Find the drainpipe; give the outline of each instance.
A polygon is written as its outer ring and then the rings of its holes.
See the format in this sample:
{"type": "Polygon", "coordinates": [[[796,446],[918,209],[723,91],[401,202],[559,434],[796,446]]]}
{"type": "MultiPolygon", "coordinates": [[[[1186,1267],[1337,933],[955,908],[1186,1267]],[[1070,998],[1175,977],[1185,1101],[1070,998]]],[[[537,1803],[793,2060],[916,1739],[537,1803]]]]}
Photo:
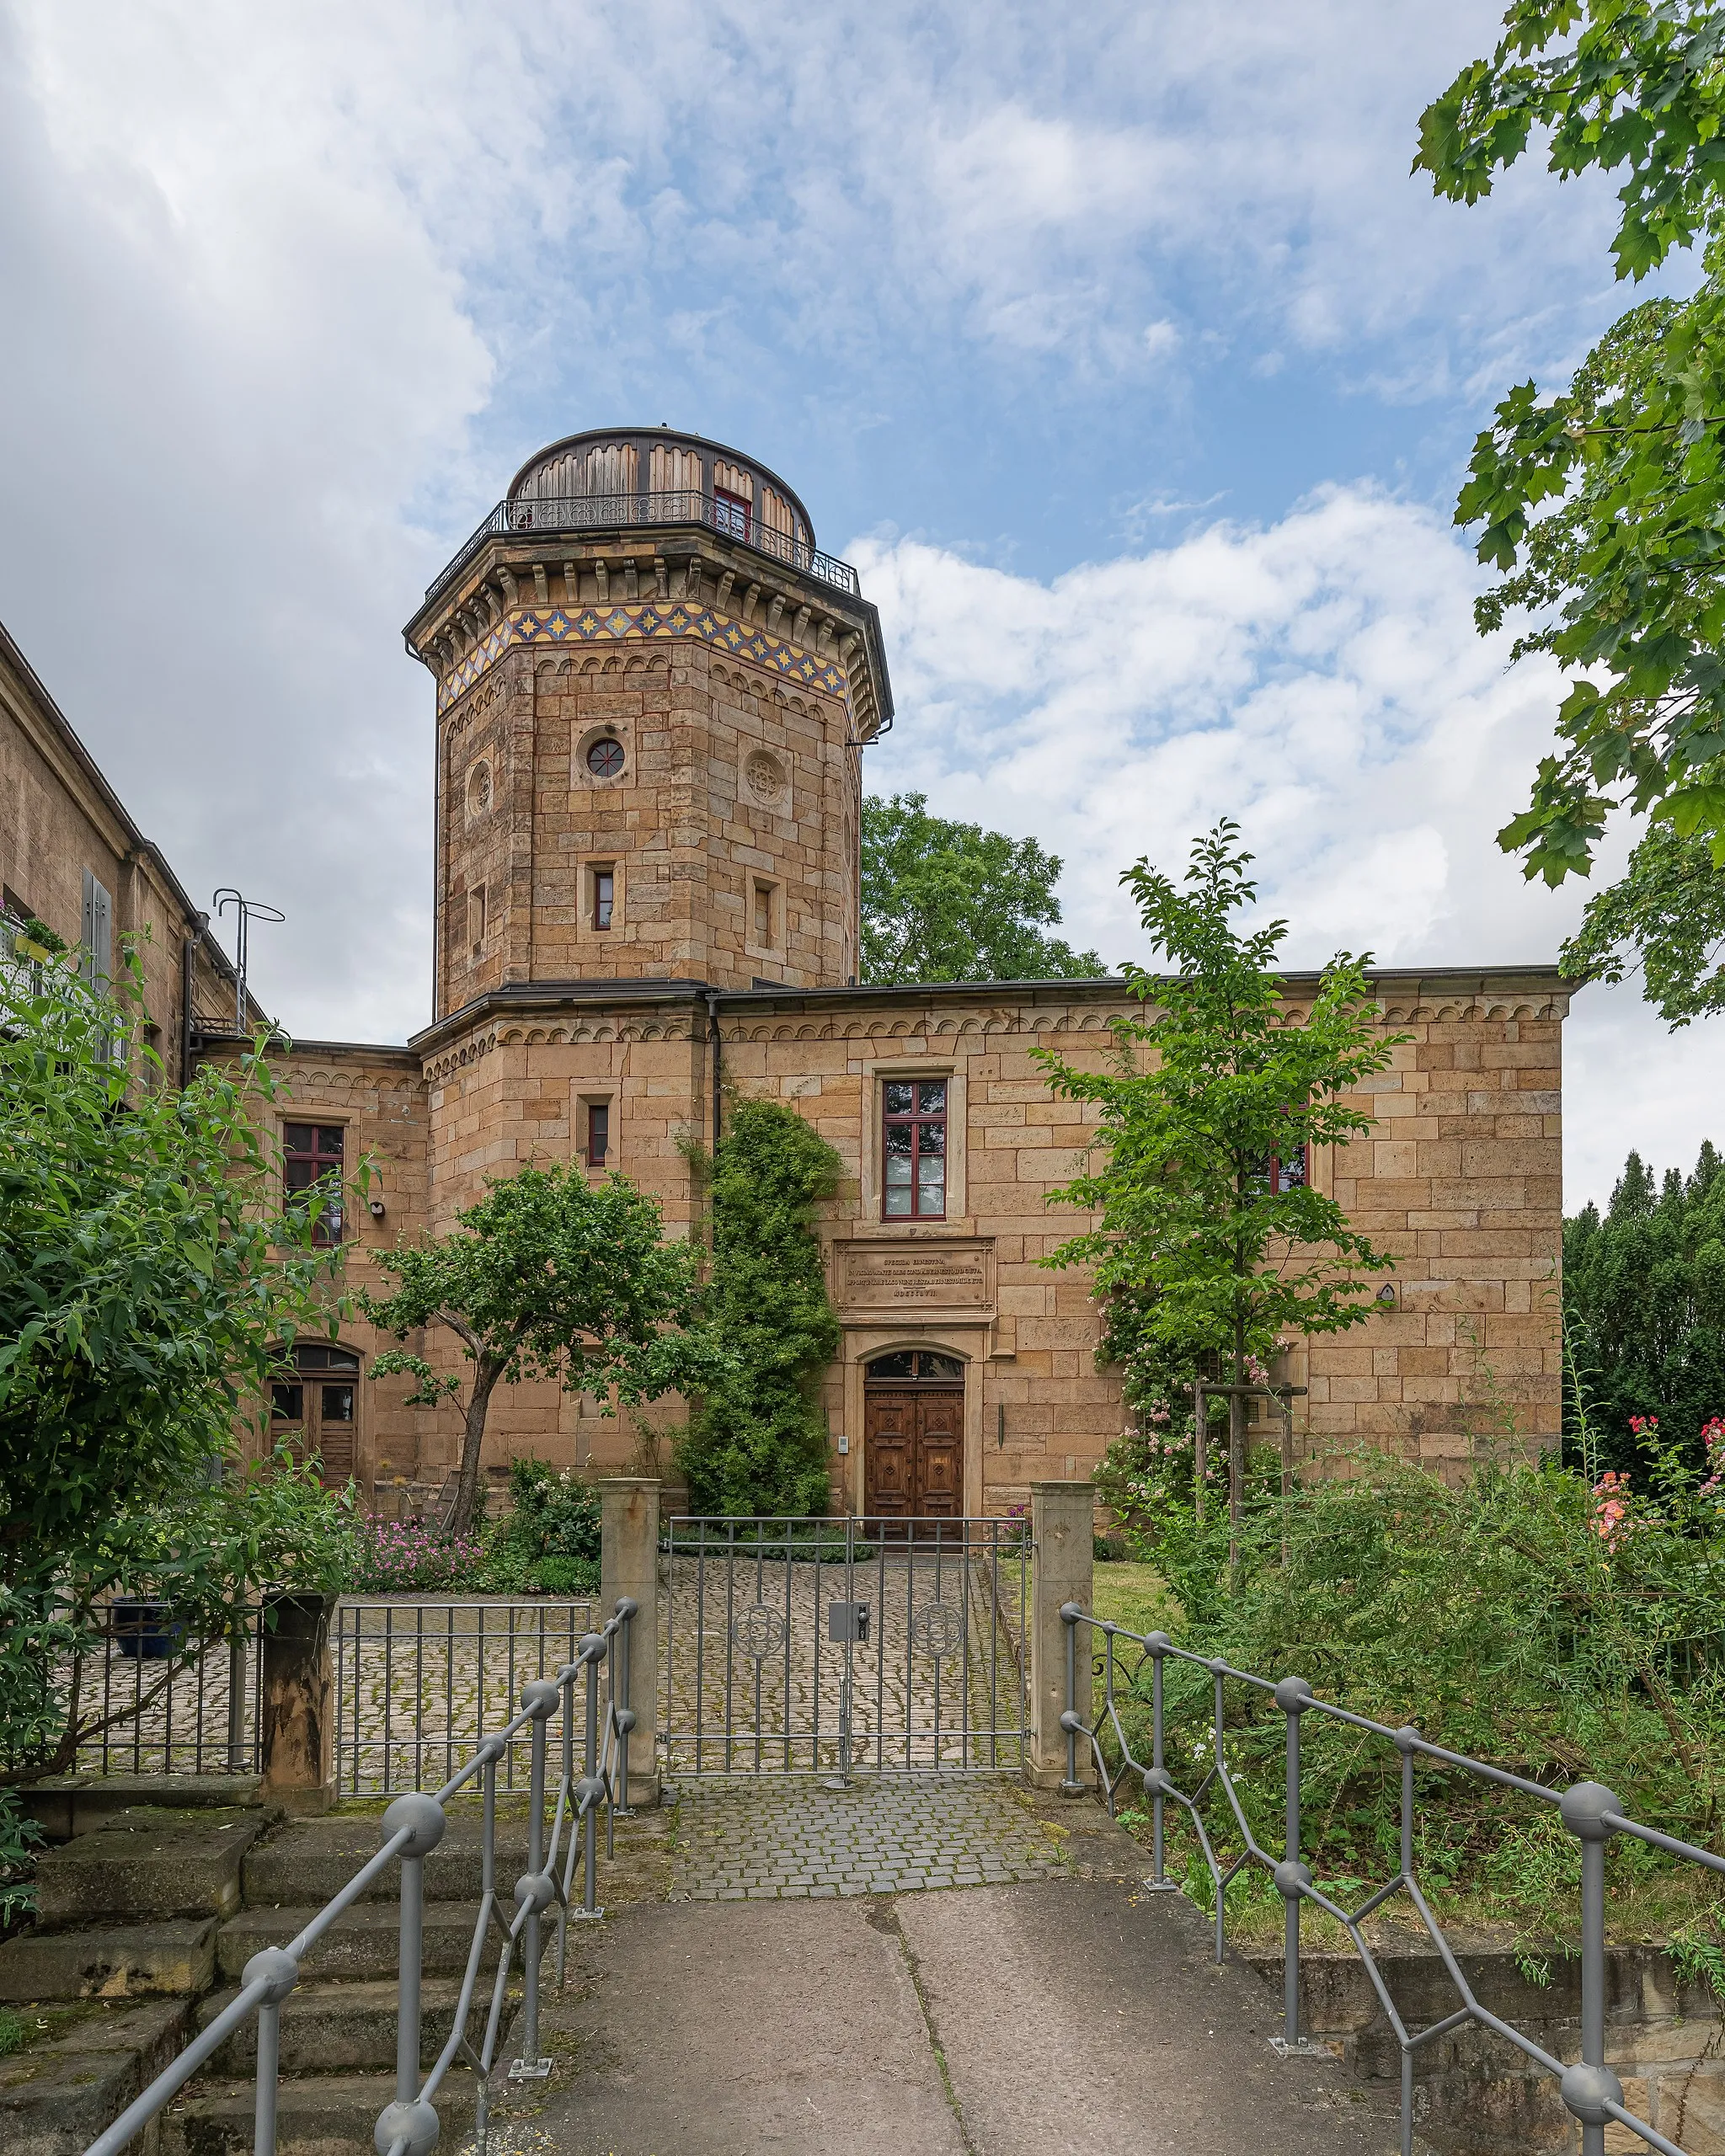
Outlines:
{"type": "Polygon", "coordinates": [[[722,1136],[722,1038],[718,1013],[718,991],[708,989],[704,993],[708,1020],[712,1066],[712,1141],[715,1154],[722,1136]]]}

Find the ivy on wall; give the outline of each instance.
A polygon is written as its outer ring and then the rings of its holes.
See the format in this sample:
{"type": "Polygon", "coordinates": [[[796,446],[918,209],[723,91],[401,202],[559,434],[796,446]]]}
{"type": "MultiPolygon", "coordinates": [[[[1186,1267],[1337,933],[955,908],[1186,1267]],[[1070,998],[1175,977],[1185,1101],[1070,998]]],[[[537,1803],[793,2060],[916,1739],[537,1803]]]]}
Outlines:
{"type": "Polygon", "coordinates": [[[747,1099],[734,1105],[728,1130],[705,1165],[708,1171],[713,1266],[705,1295],[708,1320],[728,1372],[702,1397],[675,1451],[676,1465],[686,1480],[693,1513],[745,1516],[822,1513],[829,1502],[828,1433],[817,1396],[821,1375],[840,1349],[841,1329],[826,1294],[822,1255],[813,1224],[815,1208],[836,1191],[842,1166],[837,1153],[793,1110],[774,1102],[747,1099]]]}

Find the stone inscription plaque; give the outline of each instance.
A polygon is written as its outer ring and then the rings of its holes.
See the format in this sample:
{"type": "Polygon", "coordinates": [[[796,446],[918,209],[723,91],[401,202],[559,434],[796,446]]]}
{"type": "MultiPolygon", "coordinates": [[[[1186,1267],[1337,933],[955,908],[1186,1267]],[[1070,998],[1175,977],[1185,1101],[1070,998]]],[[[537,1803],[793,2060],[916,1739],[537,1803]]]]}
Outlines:
{"type": "Polygon", "coordinates": [[[985,1309],[992,1304],[991,1246],[985,1241],[900,1243],[850,1241],[836,1245],[836,1300],[841,1308],[852,1310],[908,1311],[925,1308],[985,1309]]]}

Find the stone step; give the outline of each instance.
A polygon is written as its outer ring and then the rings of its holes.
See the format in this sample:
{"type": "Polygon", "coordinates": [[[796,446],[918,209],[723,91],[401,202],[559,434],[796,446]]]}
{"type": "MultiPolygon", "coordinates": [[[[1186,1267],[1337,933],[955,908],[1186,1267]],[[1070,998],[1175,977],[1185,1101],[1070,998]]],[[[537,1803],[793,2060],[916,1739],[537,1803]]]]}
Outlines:
{"type": "Polygon", "coordinates": [[[46,2013],[47,2031],[0,2061],[0,2147],[7,2156],[77,2156],[168,2063],[193,2031],[190,2002],[174,2000],[131,2005],[97,2005],[46,2013]]]}
{"type": "Polygon", "coordinates": [[[138,1925],[99,1925],[64,1931],[31,1931],[0,1944],[0,2002],[11,2003],[96,1999],[115,1999],[200,1993],[215,1978],[218,1923],[215,1917],[165,1920],[138,1925]]]}
{"type": "Polygon", "coordinates": [[[248,1852],[268,1824],[269,1815],[261,1810],[228,1807],[179,1808],[136,1806],[126,1811],[112,1823],[44,1853],[37,1865],[37,1918],[40,1929],[49,1931],[102,1921],[229,1916],[240,1907],[242,1870],[248,1852]]]}
{"type": "MultiPolygon", "coordinates": [[[[243,1893],[247,1908],[318,1906],[338,1893],[382,1845],[382,1812],[286,1820],[247,1850],[243,1893]]],[[[478,1902],[482,1876],[483,1822],[478,1816],[457,1812],[450,1817],[441,1844],[425,1860],[426,1900],[478,1902]]],[[[514,1882],[527,1866],[527,1824],[523,1818],[498,1822],[497,1878],[506,1901],[512,1902],[514,1882]]],[[[367,1899],[383,1902],[398,1898],[399,1865],[390,1865],[374,1885],[367,1899]]]]}
{"type": "MultiPolygon", "coordinates": [[[[396,2060],[398,1987],[393,1980],[366,1983],[302,1982],[281,2005],[279,2062],[283,2077],[390,2070],[396,2060]]],[[[455,1977],[426,1977],[421,1985],[421,2066],[430,2068],[451,2032],[461,1983],[455,1977]]],[[[256,2056],[256,2022],[253,2018],[234,2032],[215,2056],[210,2070],[217,2076],[241,2076],[253,2070],[256,2056]]],[[[476,2049],[483,2040],[496,1963],[492,1956],[489,1972],[477,1986],[467,2030],[476,2049]]],[[[232,2002],[238,1987],[228,1987],[199,2003],[198,2027],[206,2027],[232,2002]]],[[[503,2024],[505,2032],[515,2011],[515,2000],[507,1999],[503,2024]]]]}
{"type": "MultiPolygon", "coordinates": [[[[284,2079],[278,2086],[276,2156],[375,2156],[374,2134],[379,2114],[395,2097],[393,2074],[355,2074],[284,2079]]],[[[250,2156],[254,2148],[254,2089],[250,2079],[193,2084],[164,2118],[158,2156],[250,2156]]],[[[452,2156],[472,2132],[475,2110],[475,2079],[470,2073],[451,2071],[435,2103],[441,2129],[438,2147],[452,2156]]]]}
{"type": "MultiPolygon", "coordinates": [[[[371,1982],[395,1977],[398,1968],[399,1913],[397,1903],[363,1903],[345,1912],[308,1952],[304,1965],[308,1978],[371,1982]]],[[[243,1910],[219,1929],[215,1942],[216,1967],[222,1980],[237,1980],[251,1956],[264,1948],[286,1946],[312,1919],[317,1910],[307,1907],[243,1910]]],[[[477,1904],[434,1903],[425,1906],[423,1924],[423,1967],[427,1975],[457,1975],[465,1968],[478,1911],[477,1904]]],[[[507,1922],[515,1915],[513,1902],[505,1901],[500,1912],[507,1922]]],[[[503,1936],[494,1923],[490,1931],[495,1947],[500,1948],[503,1936]]],[[[487,1960],[494,1965],[494,1949],[487,1947],[487,1960]]]]}
{"type": "Polygon", "coordinates": [[[75,1774],[47,1778],[17,1793],[20,1809],[40,1825],[49,1841],[62,1841],[115,1823],[115,1815],[138,1805],[173,1809],[259,1807],[264,1804],[262,1775],[249,1774],[75,1774]]]}

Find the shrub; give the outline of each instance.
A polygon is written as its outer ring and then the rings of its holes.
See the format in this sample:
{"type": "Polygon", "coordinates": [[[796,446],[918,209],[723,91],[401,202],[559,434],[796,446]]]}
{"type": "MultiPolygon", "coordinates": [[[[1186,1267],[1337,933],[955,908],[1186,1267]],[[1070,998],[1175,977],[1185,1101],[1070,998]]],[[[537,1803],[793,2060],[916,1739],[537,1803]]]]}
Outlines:
{"type": "Polygon", "coordinates": [[[484,1558],[483,1545],[476,1539],[451,1539],[417,1521],[391,1522],[360,1516],[355,1529],[352,1591],[370,1593],[446,1593],[475,1588],[484,1558]]]}
{"type": "Polygon", "coordinates": [[[814,1208],[836,1191],[842,1163],[833,1149],[792,1108],[766,1100],[739,1102],[710,1164],[713,1264],[706,1294],[711,1330],[720,1348],[716,1375],[675,1452],[695,1513],[747,1516],[823,1514],[829,1502],[828,1432],[816,1396],[821,1375],[839,1349],[841,1330],[826,1294],[821,1251],[812,1226],[814,1208]]]}
{"type": "MultiPolygon", "coordinates": [[[[1588,1776],[1606,1782],[1644,1823],[1725,1853],[1725,1674],[1718,1653],[1718,1582],[1725,1577],[1725,1495],[1676,1449],[1651,1453],[1648,1488],[1636,1492],[1605,1473],[1595,1481],[1558,1465],[1482,1464],[1458,1487],[1397,1460],[1363,1457],[1348,1479],[1316,1479],[1280,1500],[1274,1460],[1256,1463],[1236,1572],[1229,1574],[1229,1522],[1221,1505],[1200,1525],[1185,1486],[1140,1482],[1132,1544],[1166,1578],[1182,1607],[1176,1643],[1270,1678],[1300,1674],[1321,1697],[1391,1727],[1410,1721],[1434,1742],[1554,1788],[1588,1776]]],[[[1573,1849],[1552,1844],[1544,1805],[1428,1766],[1420,1771],[1420,1866],[1433,1885],[1490,1895],[1509,1912],[1569,1913],[1560,1890],[1573,1849]]],[[[1302,1721],[1302,1791],[1309,1855],[1322,1876],[1386,1878],[1397,1869],[1399,1758],[1393,1747],[1310,1714],[1302,1721]]],[[[1229,1687],[1230,1759],[1241,1801],[1268,1847],[1279,1840],[1284,1718],[1259,1695],[1229,1687]]],[[[1200,1771],[1209,1743],[1212,1683],[1204,1669],[1171,1662],[1167,1677],[1169,1757],[1200,1771]]],[[[1148,1668],[1126,1715],[1140,1756],[1148,1758],[1148,1668]]],[[[1612,1876],[1626,1880],[1663,1865],[1645,1850],[1617,1850],[1612,1876]]]]}
{"type": "Polygon", "coordinates": [[[535,1583],[542,1593],[552,1595],[581,1595],[596,1593],[600,1583],[599,1561],[554,1556],[542,1559],[534,1569],[535,1583]]]}
{"type": "Polygon", "coordinates": [[[601,1508],[597,1492],[572,1469],[558,1471],[540,1460],[527,1458],[512,1461],[508,1481],[512,1508],[490,1534],[486,1550],[486,1582],[494,1592],[514,1593],[532,1590],[563,1594],[596,1592],[600,1573],[601,1508]]]}

